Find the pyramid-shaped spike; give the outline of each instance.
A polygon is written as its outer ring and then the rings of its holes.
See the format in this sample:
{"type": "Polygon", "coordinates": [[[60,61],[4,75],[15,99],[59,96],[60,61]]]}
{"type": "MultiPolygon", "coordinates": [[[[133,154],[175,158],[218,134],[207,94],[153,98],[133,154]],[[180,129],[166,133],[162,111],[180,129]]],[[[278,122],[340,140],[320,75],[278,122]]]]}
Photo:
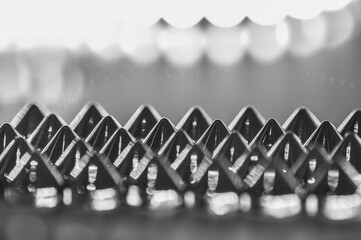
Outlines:
{"type": "Polygon", "coordinates": [[[5,191],[4,198],[10,203],[30,203],[38,207],[43,207],[50,208],[55,207],[61,203],[61,192],[64,182],[59,172],[54,168],[37,152],[33,152],[33,154],[26,153],[21,157],[19,162],[5,177],[6,181],[4,181],[5,191]]]}
{"type": "Polygon", "coordinates": [[[330,193],[338,195],[350,195],[354,194],[360,185],[360,174],[354,167],[346,158],[339,156],[333,156],[332,161],[333,159],[334,163],[328,174],[328,183],[331,189],[330,193]]]}
{"type": "Polygon", "coordinates": [[[118,206],[120,193],[118,187],[121,181],[121,179],[114,166],[105,158],[101,155],[88,152],[80,159],[80,164],[76,165],[70,173],[70,188],[72,191],[72,198],[71,203],[74,204],[79,203],[88,208],[98,211],[110,210],[115,208],[118,206]]]}
{"type": "Polygon", "coordinates": [[[193,141],[197,141],[203,134],[210,125],[212,123],[212,119],[209,116],[201,107],[197,106],[194,106],[190,108],[177,125],[176,129],[181,129],[185,131],[190,137],[193,141]]]}
{"type": "Polygon", "coordinates": [[[132,171],[129,176],[129,181],[131,185],[135,185],[143,190],[148,192],[152,190],[157,190],[155,191],[164,190],[174,190],[178,192],[182,192],[186,189],[186,184],[178,174],[170,167],[170,163],[165,159],[158,156],[154,156],[150,150],[151,149],[147,149],[146,152],[138,164],[132,171]]]}
{"type": "Polygon", "coordinates": [[[337,144],[342,140],[341,136],[333,125],[333,124],[328,121],[323,121],[310,137],[306,142],[305,145],[307,148],[311,149],[317,144],[318,144],[325,148],[325,150],[329,153],[331,153],[337,144]]]}
{"type": "Polygon", "coordinates": [[[349,132],[354,132],[359,136],[361,136],[361,131],[359,131],[359,129],[361,122],[361,109],[355,109],[348,115],[340,125],[338,128],[338,131],[342,134],[340,135],[344,136],[349,132]]]}
{"type": "Polygon", "coordinates": [[[258,133],[264,125],[266,121],[265,120],[261,114],[252,106],[246,106],[241,109],[241,110],[230,124],[229,127],[230,130],[238,132],[244,137],[247,142],[249,144],[258,133]]]}
{"type": "Polygon", "coordinates": [[[104,108],[98,103],[87,103],[80,111],[69,125],[80,138],[85,139],[91,132],[103,117],[108,116],[108,114],[104,108]]]}
{"type": "Polygon", "coordinates": [[[361,163],[360,159],[361,153],[361,140],[355,132],[349,132],[346,136],[335,148],[331,156],[334,162],[343,161],[343,160],[349,163],[360,173],[361,173],[361,163]]]}
{"type": "Polygon", "coordinates": [[[212,161],[211,159],[205,156],[202,161],[199,165],[198,170],[192,175],[191,180],[192,187],[201,194],[205,194],[207,191],[220,193],[229,192],[240,192],[245,189],[246,186],[243,182],[239,175],[234,171],[232,171],[232,163],[225,158],[225,156],[220,156],[216,159],[212,161]]]}
{"type": "Polygon", "coordinates": [[[70,143],[58,159],[53,163],[60,173],[65,181],[66,185],[68,185],[69,181],[69,177],[72,170],[81,163],[81,159],[86,153],[90,151],[89,147],[81,140],[75,140],[70,143]]]}
{"type": "Polygon", "coordinates": [[[257,145],[261,145],[265,146],[268,151],[285,132],[279,124],[275,119],[269,119],[253,140],[250,145],[252,146],[257,145]]]}
{"type": "Polygon", "coordinates": [[[52,164],[54,164],[70,144],[74,141],[78,141],[79,137],[73,132],[69,126],[62,126],[57,132],[55,135],[45,147],[41,153],[44,154],[51,163],[52,164]]]}
{"type": "Polygon", "coordinates": [[[264,179],[263,183],[265,191],[265,193],[275,195],[293,194],[300,185],[300,181],[296,178],[292,169],[288,165],[286,161],[280,156],[276,154],[272,159],[270,164],[266,170],[263,174],[264,179]]]}
{"type": "Polygon", "coordinates": [[[81,159],[79,164],[74,167],[70,173],[70,177],[71,187],[80,188],[84,190],[93,191],[97,189],[104,189],[112,187],[116,187],[120,182],[120,177],[115,168],[107,159],[105,159],[100,155],[87,152],[81,159]]]}
{"type": "Polygon", "coordinates": [[[348,166],[340,164],[337,164],[335,168],[329,170],[327,178],[330,189],[331,189],[330,194],[341,195],[350,195],[355,194],[357,189],[359,185],[359,175],[357,172],[357,176],[352,176],[348,173],[350,173],[348,166]],[[356,179],[358,181],[353,181],[356,179]]]}
{"type": "Polygon", "coordinates": [[[186,147],[189,146],[193,145],[192,142],[187,133],[186,133],[182,130],[178,130],[178,131],[172,134],[171,136],[159,151],[159,154],[163,156],[171,163],[173,163],[179,156],[186,147]]]}
{"type": "Polygon", "coordinates": [[[21,158],[19,164],[16,165],[6,177],[7,182],[8,182],[7,186],[15,186],[24,187],[24,191],[32,192],[29,185],[33,184],[35,188],[33,191],[38,188],[42,188],[53,187],[58,188],[63,186],[64,182],[59,172],[48,163],[37,151],[32,154],[28,154],[27,157],[25,153],[21,158]],[[32,174],[33,171],[36,174],[32,174]]]}
{"type": "Polygon", "coordinates": [[[142,140],[145,138],[161,118],[160,114],[155,110],[155,108],[150,105],[145,104],[140,106],[129,120],[125,125],[124,128],[125,128],[136,138],[142,140]]]}
{"type": "Polygon", "coordinates": [[[205,155],[198,145],[187,145],[179,155],[173,162],[170,167],[175,170],[182,178],[187,184],[190,184],[191,179],[191,175],[195,173],[197,171],[200,164],[203,160],[205,156],[205,155]]]}
{"type": "Polygon", "coordinates": [[[122,127],[121,126],[117,121],[116,119],[111,116],[106,116],[100,121],[86,139],[85,141],[97,151],[99,151],[106,143],[109,140],[116,130],[117,130],[122,127]]]}
{"type": "Polygon", "coordinates": [[[10,143],[4,150],[1,154],[0,157],[0,179],[3,180],[3,177],[6,177],[14,167],[20,164],[22,158],[25,158],[33,155],[33,150],[26,140],[21,137],[19,137],[10,143]]]}
{"type": "Polygon", "coordinates": [[[200,138],[197,143],[201,148],[202,150],[205,149],[212,153],[223,140],[225,138],[229,135],[229,130],[221,120],[215,120],[208,128],[200,138]]]}
{"type": "Polygon", "coordinates": [[[21,109],[13,119],[11,122],[11,124],[20,134],[26,138],[28,138],[32,133],[38,126],[48,112],[48,110],[44,108],[34,104],[27,104],[21,109]]]}
{"type": "Polygon", "coordinates": [[[138,141],[134,143],[130,142],[127,146],[122,152],[113,162],[113,164],[122,178],[128,178],[131,171],[137,166],[139,162],[144,156],[145,155],[148,148],[145,145],[138,141]]]}
{"type": "Polygon", "coordinates": [[[252,147],[250,154],[243,154],[237,159],[232,167],[233,171],[237,172],[240,177],[248,187],[248,192],[253,195],[259,196],[263,193],[264,189],[263,178],[264,180],[264,173],[270,164],[271,163],[267,156],[267,151],[265,147],[261,145],[252,147]]]}
{"type": "Polygon", "coordinates": [[[213,158],[216,158],[220,156],[224,157],[230,161],[233,164],[241,155],[246,154],[250,152],[250,149],[247,144],[243,137],[237,132],[232,132],[229,136],[224,139],[223,140],[218,146],[214,152],[214,154],[213,158]]]}
{"type": "Polygon", "coordinates": [[[29,143],[37,150],[41,151],[49,142],[60,128],[64,125],[67,125],[61,117],[55,114],[50,114],[45,117],[38,126],[33,132],[28,139],[29,143]]]}
{"type": "Polygon", "coordinates": [[[277,195],[292,194],[299,185],[299,183],[291,169],[289,168],[284,160],[280,158],[270,159],[270,156],[266,154],[267,150],[264,146],[260,145],[252,148],[251,153],[242,155],[235,163],[232,168],[234,172],[235,170],[248,187],[248,192],[254,196],[260,196],[264,193],[268,195],[277,195]]]}
{"type": "MultiPolygon", "coordinates": [[[[292,132],[288,132],[277,141],[269,151],[268,154],[271,160],[271,163],[266,172],[265,176],[271,176],[272,184],[273,186],[268,187],[274,195],[278,195],[294,193],[296,187],[298,187],[299,183],[295,177],[293,172],[291,171],[291,167],[297,162],[304,158],[306,154],[306,150],[301,143],[299,138],[292,132]]],[[[264,180],[267,182],[268,178],[264,180]]]]}
{"type": "Polygon", "coordinates": [[[307,151],[301,143],[300,139],[292,132],[288,132],[280,138],[279,139],[273,146],[269,151],[268,155],[269,155],[271,159],[281,159],[286,163],[289,168],[293,166],[297,161],[305,155],[307,151]]]}
{"type": "Polygon", "coordinates": [[[4,123],[0,128],[0,155],[4,150],[11,142],[12,141],[20,136],[18,132],[9,124],[8,123],[4,123]]]}
{"type": "Polygon", "coordinates": [[[158,152],[160,149],[166,142],[170,137],[176,130],[174,126],[170,121],[170,120],[166,118],[162,118],[153,128],[143,142],[147,144],[154,152],[158,152]]]}
{"type": "Polygon", "coordinates": [[[112,163],[115,161],[115,160],[128,145],[130,143],[135,141],[134,137],[124,128],[119,128],[121,129],[116,130],[109,140],[107,142],[100,151],[101,154],[105,154],[112,163]]]}
{"type": "Polygon", "coordinates": [[[333,163],[332,162],[328,154],[322,146],[316,145],[304,158],[294,165],[293,170],[296,174],[295,174],[297,178],[301,180],[304,189],[309,193],[313,193],[319,195],[323,195],[327,193],[329,189],[327,178],[327,174],[333,163]]]}
{"type": "Polygon", "coordinates": [[[287,131],[291,131],[295,133],[300,139],[302,143],[305,143],[307,140],[320,124],[320,122],[312,112],[308,109],[304,107],[299,107],[293,112],[285,122],[282,127],[287,131]]]}
{"type": "MultiPolygon", "coordinates": [[[[349,175],[353,171],[350,168],[351,164],[350,164],[344,159],[339,160],[336,162],[332,162],[331,158],[325,151],[322,147],[318,146],[313,149],[309,153],[304,161],[300,163],[298,168],[296,168],[296,176],[301,177],[304,183],[304,187],[308,193],[313,193],[320,195],[330,194],[335,195],[345,195],[354,194],[357,188],[357,184],[354,180],[355,178],[358,182],[360,177],[349,175]]],[[[360,175],[355,171],[354,171],[356,175],[360,175]]]]}

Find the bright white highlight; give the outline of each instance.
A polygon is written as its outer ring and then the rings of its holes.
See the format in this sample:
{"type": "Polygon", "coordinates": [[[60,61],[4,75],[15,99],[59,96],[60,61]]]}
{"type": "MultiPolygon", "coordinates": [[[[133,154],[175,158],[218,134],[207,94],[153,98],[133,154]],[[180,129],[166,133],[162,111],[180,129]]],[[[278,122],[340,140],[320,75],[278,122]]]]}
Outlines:
{"type": "Polygon", "coordinates": [[[251,1],[243,0],[225,0],[221,1],[217,0],[218,1],[210,1],[204,6],[205,14],[205,18],[214,25],[218,27],[231,27],[235,26],[241,22],[245,18],[246,14],[245,4],[251,1]]]}
{"type": "Polygon", "coordinates": [[[359,216],[360,212],[361,203],[361,199],[360,195],[356,194],[352,195],[334,196],[327,196],[324,203],[324,207],[323,212],[326,217],[332,220],[342,220],[351,219],[359,216]]]}
{"type": "Polygon", "coordinates": [[[276,196],[268,195],[262,196],[260,200],[260,204],[264,213],[275,218],[285,218],[293,216],[299,214],[301,211],[301,201],[297,195],[295,194],[290,194],[286,195],[282,195],[276,196]]]}
{"type": "Polygon", "coordinates": [[[287,5],[289,0],[274,0],[270,1],[260,0],[254,0],[250,1],[247,1],[247,5],[245,7],[247,10],[247,14],[250,19],[254,22],[261,25],[273,25],[278,23],[286,17],[287,13],[287,5]]]}
{"type": "Polygon", "coordinates": [[[136,186],[133,185],[129,187],[128,192],[126,198],[126,203],[130,206],[132,206],[137,207],[142,205],[143,203],[142,199],[140,195],[140,189],[136,186]]]}
{"type": "Polygon", "coordinates": [[[289,19],[288,23],[290,27],[290,40],[288,49],[294,55],[302,57],[306,57],[314,53],[318,50],[323,47],[326,40],[326,36],[328,31],[328,24],[324,15],[319,15],[318,17],[308,20],[301,20],[289,19]]]}
{"type": "Polygon", "coordinates": [[[194,192],[190,191],[188,191],[184,193],[184,201],[185,205],[187,208],[191,208],[195,206],[196,200],[194,192]]]}
{"type": "Polygon", "coordinates": [[[254,60],[262,62],[272,62],[278,59],[283,54],[286,49],[289,39],[289,31],[288,27],[286,23],[282,22],[281,24],[270,26],[263,26],[255,24],[250,23],[248,26],[248,50],[250,55],[254,60]]]}
{"type": "Polygon", "coordinates": [[[35,196],[35,206],[39,208],[53,208],[57,206],[58,202],[58,193],[56,188],[52,187],[47,187],[49,188],[40,188],[36,189],[35,196]]]}
{"type": "Polygon", "coordinates": [[[36,78],[38,86],[38,92],[32,92],[33,96],[31,98],[40,100],[50,105],[57,103],[61,99],[64,88],[64,78],[63,74],[66,57],[65,48],[38,48],[32,50],[29,55],[31,56],[32,63],[30,67],[31,67],[36,78]]]}
{"type": "Polygon", "coordinates": [[[161,13],[162,0],[145,1],[143,0],[134,0],[130,1],[122,1],[121,8],[119,9],[120,13],[119,16],[121,16],[127,23],[136,25],[141,26],[149,26],[154,24],[160,20],[162,12],[161,13]]]}
{"type": "Polygon", "coordinates": [[[182,205],[182,201],[183,203],[182,199],[178,193],[174,190],[154,190],[151,195],[149,195],[150,200],[149,203],[149,208],[153,210],[169,210],[174,209],[182,205]]]}
{"type": "Polygon", "coordinates": [[[90,206],[91,209],[97,211],[106,211],[111,210],[117,207],[118,204],[117,195],[116,191],[112,188],[109,188],[105,189],[100,189],[90,192],[92,199],[90,206]]]}
{"type": "Polygon", "coordinates": [[[335,11],[340,10],[344,8],[350,3],[353,1],[351,0],[333,0],[331,1],[324,1],[325,6],[325,10],[330,11],[335,11]]]}
{"type": "Polygon", "coordinates": [[[202,32],[199,27],[194,27],[186,29],[168,28],[163,32],[162,32],[159,40],[161,48],[164,49],[165,56],[168,61],[176,66],[180,67],[184,67],[194,65],[202,57],[204,48],[204,40],[202,32]]]}
{"type": "Polygon", "coordinates": [[[242,29],[238,27],[226,28],[222,28],[210,26],[206,31],[205,35],[207,39],[206,54],[210,61],[218,65],[225,66],[232,65],[238,62],[243,56],[245,52],[246,47],[242,41],[242,38],[245,33],[242,29]]]}
{"type": "Polygon", "coordinates": [[[305,0],[299,1],[301,0],[289,0],[287,1],[288,11],[288,15],[295,18],[304,20],[309,19],[311,19],[319,15],[323,10],[323,6],[322,2],[324,1],[305,0]]]}
{"type": "Polygon", "coordinates": [[[203,11],[202,11],[204,7],[207,2],[203,3],[203,1],[183,0],[184,1],[166,0],[162,0],[161,6],[163,19],[172,26],[178,28],[188,28],[193,26],[197,24],[204,16],[203,11]]]}
{"type": "Polygon", "coordinates": [[[318,212],[318,205],[319,205],[317,196],[312,194],[313,195],[308,196],[305,203],[305,208],[308,215],[312,217],[316,215],[318,212]]]}
{"type": "Polygon", "coordinates": [[[326,13],[325,15],[329,24],[329,29],[327,37],[327,46],[331,47],[335,47],[339,46],[348,40],[351,36],[354,31],[355,25],[355,20],[352,15],[349,9],[344,9],[339,11],[326,13]]]}
{"type": "Polygon", "coordinates": [[[245,193],[241,194],[239,198],[240,198],[240,210],[244,212],[247,212],[251,210],[252,205],[252,201],[251,197],[248,193],[245,193]]]}
{"type": "Polygon", "coordinates": [[[133,42],[130,42],[128,46],[132,45],[133,46],[126,51],[130,56],[133,61],[139,64],[148,64],[153,62],[157,60],[161,55],[161,51],[158,43],[158,39],[161,32],[161,29],[159,25],[155,25],[150,27],[136,27],[136,36],[133,42]]]}
{"type": "Polygon", "coordinates": [[[237,194],[233,192],[228,192],[224,193],[211,193],[207,195],[207,199],[209,210],[212,214],[219,215],[223,215],[230,214],[236,212],[239,208],[239,198],[237,194]]]}
{"type": "Polygon", "coordinates": [[[3,53],[0,59],[0,101],[9,104],[14,103],[20,100],[30,91],[31,87],[31,75],[30,70],[28,65],[25,61],[15,54],[3,53]]]}

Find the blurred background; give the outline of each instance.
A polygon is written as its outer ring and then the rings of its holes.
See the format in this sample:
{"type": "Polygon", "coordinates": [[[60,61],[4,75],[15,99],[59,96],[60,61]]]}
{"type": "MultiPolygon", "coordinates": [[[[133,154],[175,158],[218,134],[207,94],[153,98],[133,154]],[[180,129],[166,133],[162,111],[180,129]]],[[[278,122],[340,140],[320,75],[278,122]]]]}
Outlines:
{"type": "MultiPolygon", "coordinates": [[[[100,1],[82,0],[73,1],[35,0],[0,0],[0,122],[9,122],[26,102],[35,102],[48,106],[51,110],[58,113],[69,123],[88,101],[100,102],[123,126],[142,103],[152,104],[160,113],[176,124],[192,105],[201,105],[213,119],[221,119],[228,125],[244,105],[254,105],[266,119],[274,118],[283,123],[297,106],[306,106],[321,120],[331,120],[337,127],[352,109],[361,107],[361,0],[165,0],[134,0],[130,1],[104,0],[100,1]]],[[[35,213],[30,210],[16,212],[0,206],[1,239],[27,239],[46,240],[50,235],[57,239],[159,239],[159,233],[162,239],[190,239],[195,236],[202,236],[206,239],[257,239],[261,237],[269,239],[304,239],[307,233],[309,239],[334,239],[359,237],[358,222],[341,224],[301,218],[278,222],[256,220],[249,215],[235,220],[231,218],[218,220],[202,216],[180,217],[176,215],[165,218],[157,216],[148,216],[132,212],[110,215],[75,213],[65,209],[56,213],[56,217],[48,212],[35,213]]]]}
{"type": "Polygon", "coordinates": [[[244,105],[253,104],[265,118],[275,118],[282,123],[296,107],[303,105],[311,109],[320,120],[330,120],[337,126],[351,110],[360,106],[361,98],[360,64],[361,60],[361,2],[356,0],[260,0],[168,1],[164,0],[148,1],[117,1],[113,0],[97,1],[53,1],[37,0],[29,2],[18,0],[0,2],[0,121],[9,121],[26,102],[40,102],[61,115],[69,123],[87,101],[99,101],[123,126],[141,103],[150,103],[163,115],[176,124],[192,105],[201,105],[213,119],[220,118],[228,125],[244,105]]]}

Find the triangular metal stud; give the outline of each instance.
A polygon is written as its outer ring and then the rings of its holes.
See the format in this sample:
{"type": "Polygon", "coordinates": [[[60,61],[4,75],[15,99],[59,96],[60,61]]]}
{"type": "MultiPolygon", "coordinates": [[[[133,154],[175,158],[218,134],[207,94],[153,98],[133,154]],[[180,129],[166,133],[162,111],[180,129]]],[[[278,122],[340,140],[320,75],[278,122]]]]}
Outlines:
{"type": "Polygon", "coordinates": [[[263,116],[252,106],[246,106],[241,109],[241,110],[230,124],[229,126],[229,130],[239,132],[245,139],[247,143],[250,143],[258,133],[264,125],[266,121],[265,120],[263,116]]]}
{"type": "Polygon", "coordinates": [[[88,152],[80,159],[80,164],[76,165],[70,173],[70,187],[72,190],[72,204],[77,203],[81,203],[92,210],[98,211],[111,210],[117,207],[119,203],[119,189],[118,187],[121,182],[121,179],[114,166],[106,159],[99,155],[88,152]]]}
{"type": "Polygon", "coordinates": [[[65,121],[59,116],[55,114],[50,114],[45,117],[38,126],[33,132],[28,139],[28,141],[36,150],[40,151],[44,149],[44,148],[55,135],[58,130],[64,125],[66,125],[65,121]]]}
{"type": "Polygon", "coordinates": [[[149,209],[158,209],[162,210],[166,209],[168,210],[177,208],[183,205],[183,194],[186,188],[186,184],[178,174],[170,167],[170,163],[165,159],[160,156],[155,156],[150,149],[146,147],[146,152],[142,158],[139,161],[138,165],[133,169],[129,175],[129,186],[127,194],[127,203],[130,205],[138,205],[138,206],[147,204],[149,209]],[[134,199],[135,194],[139,200],[138,200],[136,204],[130,199],[134,199]],[[128,196],[134,196],[131,198],[128,196]]]}
{"type": "MultiPolygon", "coordinates": [[[[301,143],[299,138],[292,132],[287,132],[284,136],[279,139],[268,152],[268,155],[272,162],[268,168],[269,171],[265,174],[270,177],[273,186],[269,187],[272,193],[277,195],[288,194],[294,193],[295,189],[299,186],[299,184],[293,173],[291,169],[297,162],[304,158],[307,152],[301,143]]],[[[267,179],[264,180],[267,182],[267,179]]]]}
{"type": "Polygon", "coordinates": [[[4,123],[0,128],[0,155],[4,150],[11,142],[12,141],[19,137],[20,135],[10,124],[6,123],[4,123]]]}
{"type": "Polygon", "coordinates": [[[332,159],[334,160],[338,159],[342,159],[342,158],[354,166],[355,169],[360,173],[361,173],[361,158],[360,160],[361,152],[361,140],[355,132],[349,132],[341,142],[335,148],[332,154],[332,159]]]}
{"type": "Polygon", "coordinates": [[[31,104],[27,104],[21,109],[13,119],[11,122],[11,124],[20,134],[26,138],[28,138],[32,133],[38,126],[43,119],[47,114],[48,110],[38,106],[39,105],[31,104]]]}
{"type": "Polygon", "coordinates": [[[245,140],[238,132],[232,132],[229,136],[224,139],[223,140],[218,146],[214,152],[214,154],[213,158],[215,159],[219,156],[223,156],[227,159],[233,164],[241,155],[246,154],[250,152],[250,149],[245,140]]]}
{"type": "Polygon", "coordinates": [[[300,158],[303,158],[305,154],[306,156],[307,151],[303,145],[301,143],[299,138],[292,132],[288,132],[280,138],[273,146],[269,151],[268,155],[269,155],[271,159],[282,159],[287,165],[290,169],[300,158]]]}
{"type": "Polygon", "coordinates": [[[121,128],[121,126],[117,121],[116,119],[111,116],[106,116],[100,121],[86,139],[85,141],[97,151],[99,151],[119,128],[121,128]]]}
{"type": "Polygon", "coordinates": [[[361,109],[355,109],[348,115],[340,125],[338,128],[338,130],[341,134],[342,136],[346,136],[346,134],[350,132],[354,132],[359,136],[361,136],[361,132],[359,129],[361,122],[361,109]]]}
{"type": "Polygon", "coordinates": [[[77,166],[81,164],[81,160],[84,155],[88,152],[90,151],[90,150],[87,144],[86,144],[81,140],[75,140],[70,143],[58,159],[53,163],[54,165],[58,170],[65,181],[65,185],[69,185],[71,171],[77,166]]]}
{"type": "Polygon", "coordinates": [[[155,110],[155,108],[150,105],[145,104],[140,106],[129,120],[125,125],[124,128],[126,128],[136,139],[143,140],[149,133],[161,118],[160,114],[155,110]]]}
{"type": "Polygon", "coordinates": [[[229,135],[229,131],[225,124],[220,120],[215,120],[208,128],[200,138],[197,143],[201,148],[202,150],[206,148],[209,152],[213,154],[214,151],[223,140],[225,138],[229,135]]]}
{"type": "Polygon", "coordinates": [[[130,142],[124,150],[118,156],[113,162],[113,164],[123,179],[128,179],[130,172],[137,166],[139,162],[144,156],[145,155],[148,148],[142,143],[138,141],[134,142],[136,143],[130,142]]]}
{"type": "Polygon", "coordinates": [[[171,163],[173,163],[187,146],[193,146],[192,141],[189,137],[187,133],[186,133],[182,130],[178,130],[178,131],[172,134],[172,135],[159,151],[159,154],[163,156],[165,158],[171,163]]]}
{"type": "Polygon", "coordinates": [[[191,181],[191,175],[195,173],[198,169],[199,165],[203,160],[205,156],[203,152],[198,145],[187,145],[183,150],[173,162],[170,167],[176,171],[188,185],[191,181]]]}
{"type": "Polygon", "coordinates": [[[320,122],[312,112],[308,109],[304,107],[299,107],[293,112],[285,122],[283,125],[283,129],[294,132],[299,138],[303,144],[307,141],[307,140],[320,124],[320,122]]]}
{"type": "Polygon", "coordinates": [[[263,145],[268,150],[272,147],[281,136],[285,133],[281,126],[279,124],[275,119],[269,119],[253,140],[250,145],[250,146],[259,145],[263,145]]]}
{"type": "Polygon", "coordinates": [[[130,184],[137,186],[143,190],[148,192],[154,190],[173,190],[177,192],[182,192],[186,189],[186,184],[178,174],[170,167],[170,163],[164,159],[158,157],[160,156],[155,156],[148,150],[146,150],[146,154],[139,161],[138,165],[134,168],[130,174],[130,184]]]}
{"type": "Polygon", "coordinates": [[[129,143],[133,142],[134,144],[135,140],[134,138],[125,128],[121,128],[117,130],[116,130],[109,140],[107,142],[100,151],[101,154],[105,154],[112,163],[116,160],[123,150],[127,147],[129,143]]]}
{"type": "Polygon", "coordinates": [[[22,158],[26,158],[32,156],[33,152],[32,148],[24,138],[20,137],[9,143],[11,144],[9,144],[0,155],[0,179],[2,180],[8,176],[10,172],[15,166],[19,165],[22,160],[22,158]]]}
{"type": "Polygon", "coordinates": [[[209,116],[201,107],[197,106],[194,106],[190,108],[177,125],[176,128],[179,129],[184,130],[189,136],[193,141],[197,141],[203,134],[210,125],[212,123],[212,119],[209,116]]]}
{"type": "Polygon", "coordinates": [[[87,103],[80,111],[69,125],[80,138],[85,139],[91,132],[103,117],[108,116],[108,114],[104,108],[98,103],[87,103]]]}
{"type": "Polygon", "coordinates": [[[64,182],[59,172],[48,163],[38,152],[34,152],[33,154],[25,153],[21,158],[18,164],[10,171],[6,177],[5,193],[4,196],[7,201],[11,203],[30,203],[36,207],[45,208],[52,208],[58,206],[61,202],[61,192],[64,182]]]}
{"type": "Polygon", "coordinates": [[[62,126],[57,132],[55,135],[45,147],[41,153],[46,156],[46,160],[47,159],[52,163],[50,164],[54,164],[62,154],[73,141],[78,141],[79,137],[73,132],[69,126],[62,126]]]}
{"type": "Polygon", "coordinates": [[[320,196],[331,195],[351,195],[355,193],[360,181],[359,175],[352,165],[347,162],[345,158],[338,158],[337,156],[334,162],[322,147],[318,146],[312,149],[304,161],[296,169],[296,176],[301,177],[304,183],[304,188],[309,193],[313,193],[320,196]]]}
{"type": "Polygon", "coordinates": [[[247,192],[255,196],[259,196],[263,193],[264,189],[263,179],[263,175],[265,171],[268,167],[270,163],[270,161],[267,156],[267,151],[265,147],[261,145],[252,147],[251,153],[241,155],[235,162],[232,167],[233,171],[235,171],[245,183],[248,187],[247,192]]]}
{"type": "Polygon", "coordinates": [[[305,145],[308,149],[312,149],[315,145],[320,145],[325,148],[325,150],[329,153],[331,153],[335,147],[342,139],[341,135],[339,133],[333,125],[333,124],[328,121],[325,121],[321,123],[321,124],[314,132],[306,142],[305,145]]]}
{"type": "Polygon", "coordinates": [[[304,158],[294,165],[293,170],[297,178],[301,180],[301,184],[307,193],[312,193],[318,195],[325,195],[329,190],[327,174],[333,163],[328,154],[322,146],[317,145],[310,150],[308,154],[304,158]]]}
{"type": "Polygon", "coordinates": [[[209,158],[210,154],[205,154],[202,161],[199,165],[198,170],[192,175],[191,180],[192,188],[200,194],[203,195],[208,191],[209,192],[223,193],[228,192],[236,192],[238,193],[244,190],[246,186],[245,185],[239,175],[234,171],[232,171],[232,163],[223,155],[213,160],[209,158]]]}
{"type": "Polygon", "coordinates": [[[162,118],[153,128],[143,142],[147,144],[154,152],[158,152],[160,149],[166,142],[170,137],[176,130],[174,126],[170,121],[170,120],[166,118],[162,118]]]}

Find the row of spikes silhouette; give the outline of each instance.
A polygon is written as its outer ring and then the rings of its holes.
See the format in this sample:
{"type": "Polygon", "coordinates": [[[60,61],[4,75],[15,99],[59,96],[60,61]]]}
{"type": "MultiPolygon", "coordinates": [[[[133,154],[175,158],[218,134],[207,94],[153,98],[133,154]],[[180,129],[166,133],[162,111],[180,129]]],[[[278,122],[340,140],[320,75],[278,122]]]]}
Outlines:
{"type": "Polygon", "coordinates": [[[9,196],[20,201],[31,199],[37,194],[36,190],[54,188],[60,193],[66,188],[72,189],[74,202],[83,202],[97,190],[114,189],[119,198],[125,195],[130,186],[137,186],[146,196],[149,185],[149,168],[156,166],[156,176],[152,178],[152,189],[157,191],[173,190],[179,193],[193,191],[200,203],[208,190],[217,193],[232,192],[241,193],[245,192],[257,198],[263,194],[277,195],[296,194],[303,199],[311,193],[318,196],[333,195],[348,195],[357,193],[360,185],[361,158],[361,144],[359,126],[361,119],[361,110],[353,110],[337,130],[329,121],[320,122],[307,108],[301,107],[295,110],[282,126],[274,119],[265,120],[253,106],[244,107],[228,127],[220,120],[213,121],[201,107],[192,107],[175,127],[169,119],[163,117],[150,105],[141,105],[123,128],[99,103],[89,103],[83,108],[69,125],[59,116],[38,105],[28,104],[17,114],[11,122],[3,124],[0,129],[0,193],[2,198],[9,196]],[[216,172],[216,177],[210,182],[210,172],[216,172]]]}

